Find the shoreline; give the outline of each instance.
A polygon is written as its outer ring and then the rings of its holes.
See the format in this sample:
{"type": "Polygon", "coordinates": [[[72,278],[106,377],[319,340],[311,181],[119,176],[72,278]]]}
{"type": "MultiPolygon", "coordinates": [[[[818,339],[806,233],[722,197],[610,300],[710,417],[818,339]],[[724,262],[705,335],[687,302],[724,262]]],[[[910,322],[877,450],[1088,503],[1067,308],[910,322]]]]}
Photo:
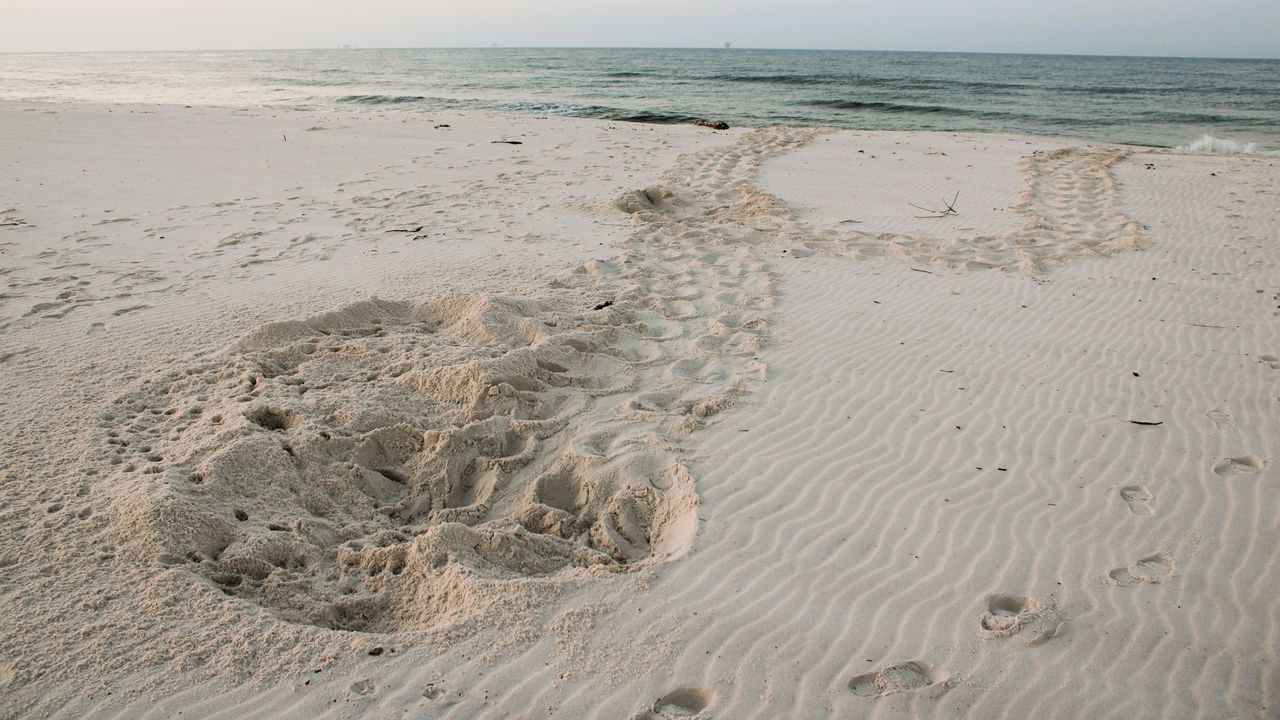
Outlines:
{"type": "MultiPolygon", "coordinates": [[[[580,121],[590,123],[618,123],[656,128],[693,127],[695,119],[717,120],[713,113],[706,117],[689,115],[690,121],[657,121],[624,119],[555,113],[515,112],[477,108],[432,111],[388,108],[297,107],[287,106],[215,104],[190,105],[178,102],[154,102],[120,103],[72,100],[26,100],[0,99],[0,111],[19,111],[61,108],[78,108],[113,111],[119,109],[145,113],[166,110],[212,110],[233,113],[268,113],[349,115],[353,117],[385,117],[399,113],[406,117],[422,118],[428,115],[442,116],[453,115],[493,119],[553,120],[580,121]]],[[[1100,140],[1073,135],[1022,133],[997,130],[987,131],[906,130],[849,128],[831,125],[774,123],[759,125],[732,125],[728,130],[739,132],[779,127],[784,128],[873,135],[887,135],[900,134],[905,136],[934,135],[942,137],[989,137],[1051,143],[1075,143],[1211,155],[1274,156],[1268,151],[1228,153],[1182,150],[1179,146],[1100,140]]],[[[704,133],[726,132],[707,128],[699,128],[704,133]]]]}
{"type": "MultiPolygon", "coordinates": [[[[23,111],[28,106],[56,108],[90,108],[109,111],[120,108],[136,112],[156,112],[163,109],[199,109],[232,112],[272,112],[283,113],[384,116],[396,113],[417,117],[429,115],[472,115],[491,118],[507,117],[543,120],[551,118],[606,123],[620,123],[658,127],[683,127],[693,125],[696,119],[716,119],[713,114],[707,117],[684,115],[675,120],[655,120],[603,117],[567,113],[521,112],[476,108],[453,109],[434,111],[389,107],[344,108],[339,106],[292,106],[213,104],[190,105],[177,102],[128,103],[70,100],[26,100],[0,99],[0,109],[23,111]]],[[[906,135],[932,134],[942,136],[989,136],[995,138],[1014,138],[1032,141],[1108,145],[1141,150],[1157,150],[1210,155],[1230,155],[1275,157],[1280,151],[1260,150],[1193,150],[1180,146],[1163,144],[1092,139],[1087,137],[1047,133],[1013,132],[1001,130],[979,131],[864,129],[810,123],[735,124],[729,129],[741,131],[776,127],[870,134],[900,133],[906,135]]],[[[1202,138],[1244,147],[1257,145],[1213,136],[1206,133],[1202,138]]]]}

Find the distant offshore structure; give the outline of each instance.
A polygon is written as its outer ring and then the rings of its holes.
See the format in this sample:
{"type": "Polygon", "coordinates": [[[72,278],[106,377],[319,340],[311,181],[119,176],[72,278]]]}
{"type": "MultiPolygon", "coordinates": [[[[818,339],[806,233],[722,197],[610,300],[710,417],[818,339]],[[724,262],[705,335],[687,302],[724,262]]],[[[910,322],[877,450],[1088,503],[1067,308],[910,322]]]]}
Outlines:
{"type": "Polygon", "coordinates": [[[730,49],[732,44],[732,43],[727,41],[725,42],[724,43],[724,48],[726,49],[730,49]]]}

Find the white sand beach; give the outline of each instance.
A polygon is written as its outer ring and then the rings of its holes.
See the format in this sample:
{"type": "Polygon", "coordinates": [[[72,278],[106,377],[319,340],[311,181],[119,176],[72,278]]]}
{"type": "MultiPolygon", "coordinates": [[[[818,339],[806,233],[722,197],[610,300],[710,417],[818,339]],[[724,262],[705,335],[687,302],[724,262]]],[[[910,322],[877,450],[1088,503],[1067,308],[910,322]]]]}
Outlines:
{"type": "Polygon", "coordinates": [[[1280,156],[1191,152],[1031,137],[783,128],[732,130],[468,112],[424,114],[4,102],[0,120],[0,717],[879,718],[1268,718],[1280,715],[1280,412],[1280,156]]]}

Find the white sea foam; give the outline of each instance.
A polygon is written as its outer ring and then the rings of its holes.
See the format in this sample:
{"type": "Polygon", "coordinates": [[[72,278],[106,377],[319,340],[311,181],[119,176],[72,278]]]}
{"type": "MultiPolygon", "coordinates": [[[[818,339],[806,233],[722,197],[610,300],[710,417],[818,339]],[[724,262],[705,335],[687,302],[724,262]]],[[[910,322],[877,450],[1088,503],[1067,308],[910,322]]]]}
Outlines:
{"type": "MultiPolygon", "coordinates": [[[[1252,142],[1242,142],[1231,139],[1218,138],[1205,134],[1195,141],[1187,145],[1177,146],[1178,150],[1224,154],[1250,154],[1262,152],[1258,150],[1257,144],[1252,142]]],[[[1262,154],[1274,154],[1264,152],[1262,154]]]]}

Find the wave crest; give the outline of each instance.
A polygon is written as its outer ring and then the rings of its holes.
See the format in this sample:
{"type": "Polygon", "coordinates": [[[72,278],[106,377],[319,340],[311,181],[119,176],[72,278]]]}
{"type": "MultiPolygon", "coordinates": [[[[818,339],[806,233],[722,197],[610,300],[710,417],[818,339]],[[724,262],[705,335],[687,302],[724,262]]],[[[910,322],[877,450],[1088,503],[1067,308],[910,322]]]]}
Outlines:
{"type": "Polygon", "coordinates": [[[1205,134],[1198,139],[1187,145],[1180,145],[1176,149],[1185,151],[1214,153],[1221,154],[1280,154],[1272,152],[1264,152],[1259,150],[1257,144],[1252,142],[1243,142],[1231,139],[1219,138],[1205,134]]]}

